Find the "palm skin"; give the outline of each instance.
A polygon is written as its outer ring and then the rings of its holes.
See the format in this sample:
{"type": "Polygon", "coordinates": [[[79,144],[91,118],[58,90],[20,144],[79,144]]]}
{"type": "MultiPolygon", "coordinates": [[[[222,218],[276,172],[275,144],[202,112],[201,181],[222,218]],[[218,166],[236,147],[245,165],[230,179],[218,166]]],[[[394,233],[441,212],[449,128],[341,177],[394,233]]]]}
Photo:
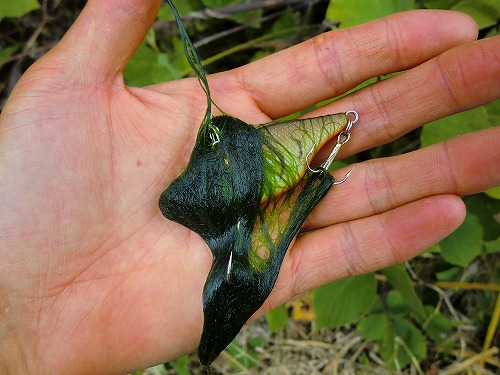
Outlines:
{"type": "MultiPolygon", "coordinates": [[[[159,214],[158,195],[186,166],[204,110],[205,98],[195,78],[138,89],[124,86],[122,71],[153,20],[160,1],[130,0],[90,1],[79,19],[57,47],[35,64],[23,77],[8,100],[0,119],[0,373],[121,373],[171,359],[196,350],[203,322],[201,299],[203,285],[212,261],[210,250],[200,237],[159,214]]],[[[312,116],[355,109],[361,116],[343,156],[389,141],[429,121],[498,99],[500,92],[494,83],[500,78],[498,38],[474,43],[476,28],[469,18],[452,12],[410,12],[344,31],[330,33],[248,66],[208,78],[215,102],[226,112],[249,123],[264,123],[341,93],[369,77],[406,69],[410,71],[316,111],[312,116]]],[[[340,277],[367,272],[406,260],[453,231],[463,219],[464,208],[459,196],[499,185],[499,133],[497,127],[402,156],[360,164],[346,184],[334,188],[306,222],[307,233],[298,238],[288,253],[273,292],[256,316],[296,294],[340,277]]]]}

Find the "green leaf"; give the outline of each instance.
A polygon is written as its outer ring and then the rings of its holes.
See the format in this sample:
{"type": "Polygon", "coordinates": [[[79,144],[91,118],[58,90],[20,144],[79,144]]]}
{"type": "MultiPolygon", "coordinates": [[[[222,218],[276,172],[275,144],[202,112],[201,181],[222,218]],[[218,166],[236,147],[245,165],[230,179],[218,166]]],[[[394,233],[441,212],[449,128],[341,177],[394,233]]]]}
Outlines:
{"type": "Polygon", "coordinates": [[[7,47],[0,49],[0,69],[6,60],[16,53],[19,49],[19,45],[16,44],[16,45],[7,46],[7,47]]]}
{"type": "Polygon", "coordinates": [[[485,250],[487,254],[496,253],[500,253],[500,237],[499,237],[495,240],[485,242],[485,250]]]}
{"type": "MultiPolygon", "coordinates": [[[[259,9],[246,10],[235,13],[227,16],[227,18],[232,20],[241,24],[247,24],[254,27],[259,27],[260,25],[262,13],[262,8],[257,8],[259,9]]],[[[224,0],[202,0],[204,5],[214,10],[218,8],[245,3],[245,0],[230,0],[232,1],[224,0]]]]}
{"type": "Polygon", "coordinates": [[[483,230],[476,215],[471,214],[467,214],[465,219],[461,226],[454,232],[440,242],[441,248],[441,255],[447,262],[464,267],[468,265],[470,261],[480,254],[482,244],[483,230]]]}
{"type": "Polygon", "coordinates": [[[493,1],[483,0],[466,0],[458,3],[450,9],[462,12],[467,14],[473,18],[476,22],[478,24],[478,28],[481,29],[494,25],[500,17],[500,11],[499,4],[498,0],[493,1]]]}
{"type": "Polygon", "coordinates": [[[394,320],[394,329],[396,337],[399,337],[406,346],[406,347],[397,342],[395,344],[395,352],[400,366],[403,367],[411,363],[411,359],[410,356],[413,355],[418,361],[426,357],[426,347],[424,338],[419,329],[408,320],[396,317],[394,320]],[[410,354],[408,351],[409,348],[410,354]]]}
{"type": "Polygon", "coordinates": [[[367,316],[361,320],[357,326],[357,330],[363,338],[370,340],[378,340],[383,338],[389,322],[387,316],[384,314],[373,314],[367,316]]]}
{"type": "Polygon", "coordinates": [[[410,278],[403,265],[399,264],[382,270],[380,271],[386,276],[388,280],[395,289],[400,292],[405,301],[411,308],[417,320],[422,323],[427,317],[424,307],[421,301],[418,297],[415,291],[410,278]]]}
{"type": "Polygon", "coordinates": [[[333,328],[352,323],[368,311],[376,296],[376,288],[377,284],[373,274],[368,274],[339,280],[317,288],[313,290],[313,305],[316,315],[316,323],[318,329],[325,327],[333,328]]]}
{"type": "Polygon", "coordinates": [[[456,4],[462,0],[426,0],[422,2],[424,6],[429,9],[450,9],[456,4]]]}
{"type": "Polygon", "coordinates": [[[483,230],[483,240],[490,241],[496,239],[500,233],[500,224],[498,218],[500,215],[500,201],[496,199],[490,198],[487,194],[479,193],[464,198],[467,210],[468,213],[476,215],[483,230]]]}
{"type": "Polygon", "coordinates": [[[449,319],[444,316],[432,306],[425,306],[426,313],[428,314],[428,318],[423,327],[423,328],[426,333],[435,343],[440,344],[444,342],[449,339],[450,333],[452,329],[452,325],[449,319]]]}
{"type": "Polygon", "coordinates": [[[419,329],[409,321],[395,316],[392,327],[388,328],[383,339],[380,343],[380,352],[384,360],[394,369],[403,369],[412,362],[412,357],[417,361],[426,357],[426,347],[424,338],[419,329]]]}
{"type": "Polygon", "coordinates": [[[368,314],[372,314],[385,313],[385,307],[383,302],[379,295],[377,294],[374,300],[367,313],[368,314]]]}
{"type": "Polygon", "coordinates": [[[337,0],[335,1],[331,1],[326,13],[326,19],[333,22],[340,22],[342,28],[346,28],[352,26],[360,24],[380,18],[397,12],[414,9],[416,8],[415,1],[413,0],[337,0]]]}
{"type": "MultiPolygon", "coordinates": [[[[201,10],[204,8],[203,3],[199,0],[185,0],[183,1],[177,1],[176,4],[177,9],[181,15],[186,15],[191,12],[201,10]]],[[[160,9],[157,16],[158,20],[163,20],[170,21],[175,19],[175,18],[168,4],[164,4],[160,9]]]]}
{"type": "Polygon", "coordinates": [[[486,194],[491,197],[495,199],[499,199],[500,201],[500,186],[493,188],[485,191],[485,195],[486,194]]]}
{"type": "Polygon", "coordinates": [[[290,34],[283,36],[285,38],[289,36],[291,36],[296,33],[297,24],[296,19],[293,14],[291,10],[289,10],[286,12],[274,22],[272,27],[271,30],[271,34],[278,33],[283,30],[290,30],[290,34]]]}
{"type": "Polygon", "coordinates": [[[285,305],[281,305],[271,310],[266,314],[266,318],[271,332],[277,332],[282,330],[287,325],[289,318],[287,309],[285,305]]]}
{"type": "Polygon", "coordinates": [[[474,131],[489,128],[491,127],[488,117],[487,111],[483,106],[469,111],[456,114],[433,122],[428,124],[423,127],[420,139],[422,148],[448,139],[474,131]]]}
{"type": "Polygon", "coordinates": [[[491,126],[496,126],[500,125],[500,100],[497,100],[483,106],[483,108],[485,108],[487,112],[488,120],[491,126]]]}
{"type": "Polygon", "coordinates": [[[404,317],[408,316],[411,312],[411,308],[405,301],[403,297],[399,291],[395,290],[390,290],[387,296],[385,301],[387,306],[388,311],[392,314],[404,317]]]}
{"type": "Polygon", "coordinates": [[[39,8],[40,6],[37,0],[2,0],[0,3],[0,20],[4,18],[22,17],[24,15],[34,10],[39,8]]]}
{"type": "Polygon", "coordinates": [[[426,254],[433,253],[440,253],[440,251],[439,244],[435,244],[433,245],[425,250],[425,251],[420,254],[420,256],[422,256],[426,254]]]}
{"type": "Polygon", "coordinates": [[[176,374],[179,375],[190,375],[191,373],[190,369],[189,368],[189,360],[190,362],[189,356],[183,356],[169,363],[171,364],[174,369],[176,374]]]}
{"type": "Polygon", "coordinates": [[[171,62],[166,54],[154,50],[145,42],[143,42],[138,49],[126,67],[124,74],[127,84],[133,86],[144,86],[180,78],[180,75],[171,62]]]}
{"type": "Polygon", "coordinates": [[[436,277],[438,281],[453,281],[458,279],[456,278],[459,278],[462,271],[462,269],[458,267],[452,267],[448,269],[440,272],[436,272],[436,277]]]}
{"type": "Polygon", "coordinates": [[[391,320],[391,324],[387,328],[382,339],[379,342],[380,346],[379,350],[382,357],[389,366],[390,364],[393,369],[394,351],[394,343],[395,335],[393,322],[391,320]]]}

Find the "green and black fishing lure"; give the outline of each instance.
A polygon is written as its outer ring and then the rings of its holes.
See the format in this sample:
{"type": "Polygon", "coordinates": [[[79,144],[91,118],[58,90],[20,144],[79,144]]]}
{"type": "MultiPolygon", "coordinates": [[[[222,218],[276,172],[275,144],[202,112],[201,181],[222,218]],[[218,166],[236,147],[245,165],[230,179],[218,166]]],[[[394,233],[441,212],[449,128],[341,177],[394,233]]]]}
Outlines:
{"type": "Polygon", "coordinates": [[[357,114],[353,111],[310,119],[275,122],[257,126],[253,126],[226,114],[212,118],[210,91],[204,70],[193,45],[172,2],[168,0],[180,29],[186,58],[198,77],[207,97],[207,107],[190,160],[183,173],[164,190],[159,200],[160,210],[165,217],[186,227],[200,235],[212,251],[213,263],[203,291],[204,325],[198,352],[202,364],[209,364],[227,347],[254,312],[260,308],[272,290],[288,247],[309,214],[325,195],[333,184],[338,184],[326,170],[340,148],[349,138],[350,126],[357,121],[357,114]],[[314,170],[309,167],[309,160],[319,148],[338,133],[337,145],[328,160],[320,167],[314,170]]]}

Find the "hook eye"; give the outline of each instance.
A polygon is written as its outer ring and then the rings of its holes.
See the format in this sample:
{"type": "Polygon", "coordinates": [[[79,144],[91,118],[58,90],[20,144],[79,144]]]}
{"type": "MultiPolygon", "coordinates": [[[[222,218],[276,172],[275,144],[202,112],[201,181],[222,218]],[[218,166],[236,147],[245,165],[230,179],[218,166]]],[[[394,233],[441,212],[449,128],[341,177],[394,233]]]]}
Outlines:
{"type": "Polygon", "coordinates": [[[352,125],[358,122],[359,118],[359,116],[357,112],[353,110],[350,110],[344,113],[348,117],[349,121],[349,122],[345,130],[348,134],[350,132],[352,125]],[[354,118],[352,119],[351,120],[351,115],[354,118]]]}

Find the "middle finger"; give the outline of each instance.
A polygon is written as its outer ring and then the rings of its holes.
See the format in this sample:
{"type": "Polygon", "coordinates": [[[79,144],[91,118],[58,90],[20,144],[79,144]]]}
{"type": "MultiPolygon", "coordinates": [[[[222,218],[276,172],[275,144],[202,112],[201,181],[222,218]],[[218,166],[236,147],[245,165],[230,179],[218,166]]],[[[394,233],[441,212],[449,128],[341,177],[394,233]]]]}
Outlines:
{"type": "MultiPolygon", "coordinates": [[[[500,128],[493,128],[451,139],[423,149],[394,157],[372,160],[358,164],[347,182],[339,186],[334,186],[308,218],[303,228],[306,231],[328,226],[338,223],[362,218],[382,213],[426,197],[442,194],[466,195],[475,193],[500,184],[500,176],[498,164],[500,157],[500,128]]],[[[335,175],[342,176],[346,169],[335,171],[335,175]]]]}

